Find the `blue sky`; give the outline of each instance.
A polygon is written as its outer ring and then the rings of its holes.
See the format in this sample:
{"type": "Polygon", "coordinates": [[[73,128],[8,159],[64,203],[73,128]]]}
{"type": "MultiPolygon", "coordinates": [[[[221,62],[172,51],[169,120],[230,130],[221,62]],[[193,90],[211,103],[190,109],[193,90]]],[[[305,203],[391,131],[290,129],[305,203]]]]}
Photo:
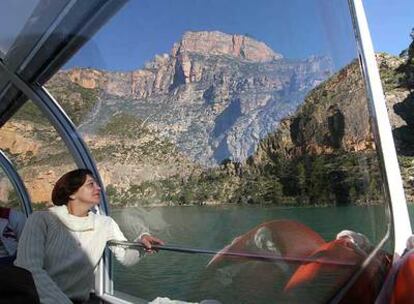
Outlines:
{"type": "MultiPolygon", "coordinates": [[[[349,38],[352,34],[343,27],[338,31],[329,32],[348,18],[344,13],[338,13],[338,7],[342,9],[347,0],[254,0],[130,0],[128,4],[93,38],[67,66],[95,67],[112,70],[131,70],[141,67],[156,54],[170,51],[173,43],[178,41],[186,30],[219,30],[229,33],[248,34],[266,43],[273,49],[289,58],[303,58],[313,55],[323,55],[332,56],[338,67],[347,62],[352,54],[352,44],[345,50],[338,41],[349,38]],[[292,31],[292,27],[300,25],[301,31],[292,31]]],[[[373,40],[375,51],[382,51],[397,55],[411,43],[409,35],[414,25],[414,0],[363,0],[373,40]]],[[[8,12],[0,18],[0,51],[5,51],[11,43],[10,37],[14,37],[24,25],[16,21],[15,15],[28,16],[40,0],[4,0],[2,4],[3,12],[8,12]]]]}
{"type": "MultiPolygon", "coordinates": [[[[152,59],[155,54],[169,53],[173,43],[179,41],[184,32],[190,30],[219,30],[227,33],[247,34],[267,44],[277,52],[282,53],[285,57],[295,59],[308,57],[312,55],[323,55],[332,57],[337,68],[346,64],[355,57],[353,43],[344,44],[340,41],[353,41],[346,9],[346,1],[332,0],[316,0],[312,1],[296,0],[282,1],[268,0],[164,0],[159,1],[149,0],[131,0],[80,52],[66,67],[85,66],[111,70],[132,70],[142,67],[144,63],[152,59]],[[292,31],[299,26],[301,31],[292,31]]],[[[397,55],[410,43],[409,33],[414,25],[414,9],[413,0],[365,0],[364,2],[375,50],[388,52],[397,55]]]]}
{"type": "Polygon", "coordinates": [[[409,35],[413,27],[414,29],[414,0],[364,0],[364,4],[367,17],[375,50],[378,51],[382,51],[396,55],[398,55],[403,49],[407,48],[411,40],[409,35]]]}

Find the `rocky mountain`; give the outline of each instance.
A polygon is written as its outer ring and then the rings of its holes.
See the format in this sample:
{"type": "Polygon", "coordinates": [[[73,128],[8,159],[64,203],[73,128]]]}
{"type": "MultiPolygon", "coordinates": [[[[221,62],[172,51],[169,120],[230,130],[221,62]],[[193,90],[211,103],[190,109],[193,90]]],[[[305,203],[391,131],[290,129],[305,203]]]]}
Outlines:
{"type": "MultiPolygon", "coordinates": [[[[142,69],[130,72],[112,72],[87,69],[74,69],[57,73],[47,86],[79,128],[96,160],[113,204],[118,205],[194,204],[235,203],[305,205],[374,204],[381,201],[380,173],[370,123],[366,119],[368,110],[364,86],[357,61],[333,74],[330,60],[316,57],[300,61],[287,60],[262,43],[248,37],[217,32],[189,32],[173,46],[170,54],[157,56],[142,69]]],[[[73,167],[73,162],[53,128],[46,123],[37,109],[28,102],[11,121],[0,130],[1,147],[13,156],[28,184],[34,202],[47,202],[52,184],[56,177],[73,167]]],[[[387,104],[399,155],[408,200],[413,201],[414,160],[413,117],[413,54],[402,58],[378,53],[377,58],[386,95],[387,104]]],[[[10,193],[1,191],[0,200],[5,200],[10,193]]],[[[407,52],[414,49],[413,43],[407,52]]]]}
{"type": "MultiPolygon", "coordinates": [[[[380,169],[377,161],[370,122],[366,120],[368,110],[364,86],[359,69],[358,63],[354,62],[343,69],[321,85],[310,92],[303,104],[295,114],[281,122],[277,131],[260,142],[256,152],[245,164],[245,169],[263,173],[268,167],[280,166],[281,161],[287,162],[287,173],[278,172],[276,175],[284,178],[285,194],[289,193],[289,183],[296,185],[291,193],[298,193],[302,202],[309,199],[316,204],[324,201],[328,204],[333,201],[337,203],[353,201],[361,204],[378,199],[378,191],[382,185],[378,182],[380,169]],[[318,176],[313,176],[316,170],[318,176]],[[366,172],[372,172],[369,177],[366,172]]],[[[414,202],[414,120],[412,115],[414,108],[414,84],[413,77],[414,65],[412,61],[414,54],[410,57],[403,58],[384,54],[377,54],[377,60],[385,92],[386,102],[398,154],[407,200],[414,202]]],[[[408,50],[414,50],[413,42],[408,50]]]]}
{"type": "Polygon", "coordinates": [[[332,74],[332,62],[327,58],[314,57],[300,61],[286,60],[263,43],[245,36],[224,34],[220,32],[186,32],[181,40],[173,46],[170,54],[157,56],[142,69],[130,72],[109,72],[86,69],[75,69],[58,73],[48,85],[53,88],[69,81],[85,89],[99,90],[100,97],[90,118],[81,124],[81,129],[86,134],[95,133],[97,129],[108,121],[113,113],[124,112],[145,121],[148,127],[154,130],[177,146],[183,153],[192,159],[205,165],[215,165],[226,159],[242,161],[253,152],[259,140],[275,129],[282,118],[295,111],[298,105],[309,91],[332,74]]]}
{"type": "Polygon", "coordinates": [[[290,158],[310,154],[318,155],[334,153],[338,151],[351,152],[373,150],[374,146],[370,123],[365,117],[369,117],[365,90],[358,63],[355,62],[347,66],[333,76],[322,85],[313,90],[307,96],[304,103],[294,115],[283,120],[275,135],[269,137],[260,144],[256,155],[260,154],[265,150],[272,149],[290,158]]]}

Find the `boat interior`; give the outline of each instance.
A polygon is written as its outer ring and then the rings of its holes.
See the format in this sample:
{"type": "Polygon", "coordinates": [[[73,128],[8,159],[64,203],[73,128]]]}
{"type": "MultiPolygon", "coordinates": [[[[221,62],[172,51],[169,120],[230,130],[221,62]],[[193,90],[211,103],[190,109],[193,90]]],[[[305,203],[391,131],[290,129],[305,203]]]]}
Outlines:
{"type": "Polygon", "coordinates": [[[96,212],[112,216],[130,240],[142,224],[166,241],[157,254],[146,257],[133,267],[122,267],[112,256],[109,246],[142,247],[136,242],[111,242],[95,271],[94,295],[102,303],[374,303],[392,266],[404,252],[407,239],[412,233],[405,195],[380,78],[361,0],[326,1],[312,0],[301,9],[302,1],[223,1],[191,1],[59,0],[32,0],[28,1],[6,1],[8,9],[1,12],[0,51],[0,199],[2,206],[19,209],[26,215],[51,207],[49,195],[54,182],[64,172],[77,168],[90,168],[101,187],[101,202],[96,212]],[[135,52],[142,54],[142,61],[134,61],[135,52]],[[126,64],[116,66],[118,59],[126,64]]]}

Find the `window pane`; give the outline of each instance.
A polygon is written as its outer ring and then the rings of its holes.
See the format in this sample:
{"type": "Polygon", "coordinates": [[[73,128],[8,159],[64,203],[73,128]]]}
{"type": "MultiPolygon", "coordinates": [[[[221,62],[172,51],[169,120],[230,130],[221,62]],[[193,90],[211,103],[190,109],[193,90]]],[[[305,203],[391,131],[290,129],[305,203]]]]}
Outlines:
{"type": "Polygon", "coordinates": [[[8,177],[1,167],[0,169],[0,207],[4,207],[11,208],[19,210],[23,212],[24,211],[22,202],[8,177]]]}
{"type": "Polygon", "coordinates": [[[1,3],[2,7],[0,21],[0,27],[2,30],[0,33],[0,55],[2,59],[7,53],[15,40],[20,33],[33,11],[39,2],[39,0],[6,0],[1,3]]]}
{"type": "MultiPolygon", "coordinates": [[[[210,253],[190,255],[166,251],[144,258],[135,266],[127,268],[114,263],[114,290],[150,300],[160,297],[198,302],[204,299],[215,299],[223,303],[304,302],[304,299],[326,302],[334,297],[371,251],[385,237],[390,219],[376,148],[371,130],[365,89],[360,69],[347,1],[262,1],[179,1],[132,1],[46,85],[71,117],[86,140],[105,182],[115,218],[130,239],[135,239],[145,226],[172,246],[201,249],[210,253]],[[325,262],[313,279],[303,282],[297,279],[308,263],[323,254],[335,267],[325,262]],[[350,255],[344,254],[349,237],[356,242],[350,255]]],[[[381,282],[389,265],[381,261],[373,271],[381,282]]],[[[374,289],[366,293],[371,297],[378,291],[374,289]]]]}
{"type": "Polygon", "coordinates": [[[0,144],[2,150],[6,152],[9,158],[15,165],[19,174],[24,182],[32,201],[32,206],[34,210],[44,209],[52,205],[51,198],[51,192],[55,182],[62,175],[68,171],[77,167],[62,139],[55,129],[36,105],[31,101],[27,101],[19,110],[0,130],[0,136],[2,140],[0,144]]]}

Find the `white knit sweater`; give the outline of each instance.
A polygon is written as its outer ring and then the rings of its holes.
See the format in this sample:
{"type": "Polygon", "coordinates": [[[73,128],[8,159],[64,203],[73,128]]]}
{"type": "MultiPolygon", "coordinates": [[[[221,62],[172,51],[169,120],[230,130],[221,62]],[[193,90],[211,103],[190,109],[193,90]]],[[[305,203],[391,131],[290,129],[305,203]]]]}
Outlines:
{"type": "MultiPolygon", "coordinates": [[[[126,240],[115,221],[107,216],[97,215],[91,212],[85,217],[77,217],[68,213],[67,206],[63,206],[53,207],[46,211],[35,212],[28,219],[19,242],[15,265],[27,269],[32,273],[41,303],[48,304],[58,304],[72,303],[69,299],[87,300],[94,283],[94,271],[103,253],[107,240],[126,240]]],[[[128,250],[118,247],[110,248],[118,260],[125,265],[135,264],[139,259],[139,252],[135,250],[128,250]]]]}

